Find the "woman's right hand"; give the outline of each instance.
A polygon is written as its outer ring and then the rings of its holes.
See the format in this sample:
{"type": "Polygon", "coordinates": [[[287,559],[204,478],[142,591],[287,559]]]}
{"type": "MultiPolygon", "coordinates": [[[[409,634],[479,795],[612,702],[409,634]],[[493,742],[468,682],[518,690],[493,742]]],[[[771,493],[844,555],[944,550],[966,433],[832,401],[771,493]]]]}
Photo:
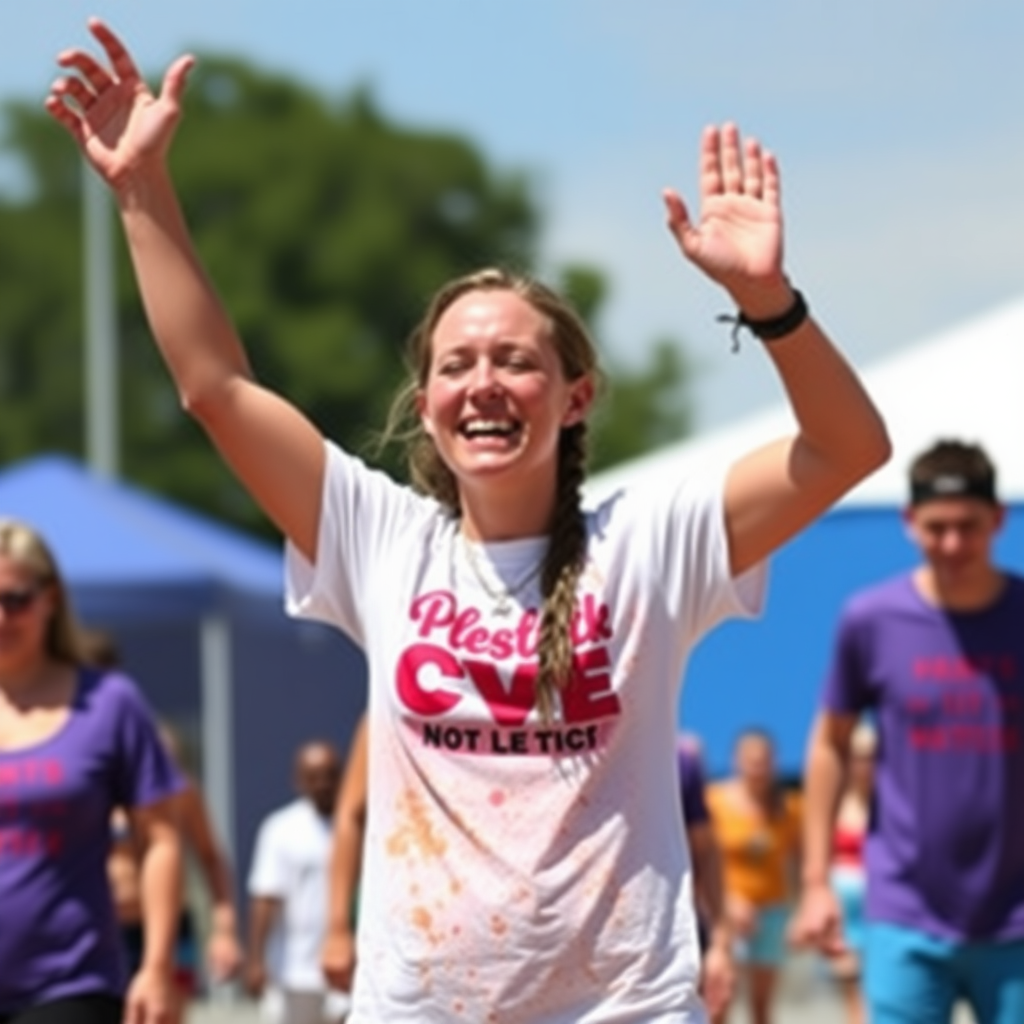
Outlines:
{"type": "Polygon", "coordinates": [[[107,55],[108,63],[104,65],[82,49],[68,49],[58,56],[58,64],[70,73],[56,79],[45,102],[47,111],[69,131],[100,176],[116,190],[128,184],[135,175],[150,166],[162,166],[181,115],[181,102],[188,74],[195,62],[191,56],[181,56],[168,68],[158,97],[152,93],[120,39],[100,19],[90,19],[88,27],[107,55]]]}

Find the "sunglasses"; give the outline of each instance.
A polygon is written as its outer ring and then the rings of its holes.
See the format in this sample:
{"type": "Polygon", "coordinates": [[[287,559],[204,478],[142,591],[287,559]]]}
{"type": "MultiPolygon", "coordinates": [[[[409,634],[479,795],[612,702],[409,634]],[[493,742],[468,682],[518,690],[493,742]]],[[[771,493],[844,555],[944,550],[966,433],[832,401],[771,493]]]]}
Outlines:
{"type": "Polygon", "coordinates": [[[40,592],[40,587],[23,590],[0,591],[0,608],[6,616],[13,617],[25,613],[32,605],[40,592]]]}

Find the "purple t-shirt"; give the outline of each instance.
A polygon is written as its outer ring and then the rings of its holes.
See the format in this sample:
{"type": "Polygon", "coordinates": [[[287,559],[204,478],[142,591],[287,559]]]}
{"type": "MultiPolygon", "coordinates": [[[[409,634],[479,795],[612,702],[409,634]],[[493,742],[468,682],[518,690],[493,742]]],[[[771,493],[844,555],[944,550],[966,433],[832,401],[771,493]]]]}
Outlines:
{"type": "Polygon", "coordinates": [[[145,806],[173,794],[183,783],[160,742],[150,710],[134,684],[125,675],[82,671],[69,718],[55,735],[26,749],[0,753],[0,1016],[52,999],[88,993],[123,994],[127,979],[120,936],[107,877],[113,807],[145,806]]]}
{"type": "Polygon", "coordinates": [[[844,714],[874,709],[879,736],[875,799],[866,847],[868,917],[954,940],[1000,940],[1024,938],[1024,669],[1024,579],[1008,574],[1003,594],[993,606],[979,612],[957,613],[939,610],[925,602],[906,575],[857,594],[842,614],[834,657],[823,694],[826,709],[844,714]]]}
{"type": "Polygon", "coordinates": [[[709,814],[705,798],[705,779],[699,744],[688,736],[683,735],[677,743],[677,766],[684,823],[687,827],[708,822],[709,814]]]}

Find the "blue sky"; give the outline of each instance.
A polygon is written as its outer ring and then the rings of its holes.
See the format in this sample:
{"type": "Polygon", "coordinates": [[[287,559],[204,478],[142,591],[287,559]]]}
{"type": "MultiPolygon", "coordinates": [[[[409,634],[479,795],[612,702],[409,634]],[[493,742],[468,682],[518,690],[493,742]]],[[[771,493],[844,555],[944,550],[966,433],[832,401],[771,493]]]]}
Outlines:
{"type": "Polygon", "coordinates": [[[502,0],[173,0],[159,5],[141,0],[32,0],[0,7],[0,97],[43,97],[61,47],[86,41],[85,17],[100,13],[126,38],[146,73],[155,74],[182,50],[229,52],[294,75],[333,95],[368,81],[388,114],[400,121],[465,131],[500,165],[532,173],[546,212],[545,256],[550,263],[584,258],[607,270],[613,290],[602,332],[617,355],[628,360],[659,335],[679,336],[702,367],[697,387],[701,427],[708,428],[778,399],[778,389],[767,362],[752,344],[735,358],[713,315],[728,308],[719,292],[679,258],[664,228],[659,189],[670,184],[694,196],[697,140],[703,124],[731,117],[780,156],[787,223],[787,262],[791,275],[852,360],[862,366],[992,306],[1024,296],[1024,8],[1020,0],[861,0],[848,6],[816,0],[502,0]]]}

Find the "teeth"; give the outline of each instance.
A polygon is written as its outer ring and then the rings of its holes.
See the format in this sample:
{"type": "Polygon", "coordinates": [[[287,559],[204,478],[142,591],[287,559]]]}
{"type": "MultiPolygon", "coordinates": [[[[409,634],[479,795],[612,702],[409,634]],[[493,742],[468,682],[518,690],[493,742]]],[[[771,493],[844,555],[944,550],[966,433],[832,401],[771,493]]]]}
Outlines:
{"type": "Polygon", "coordinates": [[[486,420],[474,420],[467,423],[463,426],[463,431],[467,434],[471,435],[480,434],[510,434],[515,428],[514,424],[508,421],[486,420]]]}

